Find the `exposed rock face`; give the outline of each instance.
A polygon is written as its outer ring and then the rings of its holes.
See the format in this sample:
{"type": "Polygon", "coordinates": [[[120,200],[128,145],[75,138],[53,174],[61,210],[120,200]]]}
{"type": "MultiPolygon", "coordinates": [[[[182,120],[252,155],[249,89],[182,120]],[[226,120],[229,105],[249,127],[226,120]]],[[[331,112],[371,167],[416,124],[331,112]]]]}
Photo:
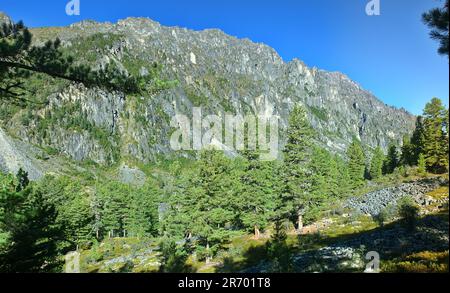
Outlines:
{"type": "Polygon", "coordinates": [[[20,168],[27,172],[28,172],[28,178],[32,180],[38,180],[46,174],[52,174],[68,172],[68,170],[77,170],[83,173],[83,169],[59,157],[49,156],[46,151],[43,150],[26,143],[18,139],[13,138],[6,134],[4,130],[0,127],[0,172],[6,173],[17,174],[20,168]]]}
{"type": "Polygon", "coordinates": [[[389,205],[395,205],[400,198],[407,196],[411,196],[418,204],[426,206],[432,203],[433,199],[428,197],[426,194],[427,193],[439,187],[439,186],[448,185],[449,182],[440,177],[425,179],[409,183],[405,183],[398,186],[388,188],[372,192],[360,197],[351,198],[346,202],[346,206],[358,212],[375,216],[377,215],[385,208],[389,205]]]}
{"type": "Polygon", "coordinates": [[[42,170],[38,167],[32,163],[32,158],[26,155],[27,152],[22,152],[20,142],[16,142],[11,138],[7,136],[0,127],[0,171],[8,173],[12,173],[16,174],[19,170],[21,168],[27,171],[30,179],[36,179],[42,176],[42,170]]]}
{"type": "Polygon", "coordinates": [[[333,247],[326,247],[301,254],[294,257],[294,261],[296,269],[301,272],[315,273],[316,272],[360,272],[364,271],[365,264],[363,252],[362,250],[349,247],[331,246],[333,247]]]}
{"type": "Polygon", "coordinates": [[[10,17],[3,12],[0,11],[0,24],[4,23],[8,23],[7,24],[11,23],[11,21],[10,17]]]}
{"type": "Polygon", "coordinates": [[[119,181],[123,183],[141,186],[145,183],[146,177],[145,173],[144,173],[140,170],[139,169],[131,168],[125,165],[122,165],[119,169],[119,181]]]}
{"type": "MultiPolygon", "coordinates": [[[[170,80],[178,80],[178,85],[159,94],[142,97],[124,97],[95,90],[87,90],[77,86],[56,87],[49,96],[50,104],[37,112],[41,118],[57,111],[66,111],[68,116],[81,112],[92,127],[80,129],[65,126],[68,118],[63,116],[59,121],[45,124],[45,128],[35,119],[25,126],[17,119],[3,121],[4,127],[24,140],[38,145],[49,146],[77,160],[92,160],[101,164],[118,161],[122,157],[129,157],[145,162],[156,160],[160,155],[167,156],[173,154],[169,142],[171,131],[170,120],[177,113],[191,114],[193,106],[201,106],[204,114],[222,115],[226,112],[238,114],[254,113],[260,115],[274,115],[280,117],[281,135],[285,132],[289,114],[295,104],[303,104],[308,111],[310,120],[317,133],[317,142],[332,151],[343,154],[354,137],[359,138],[368,149],[379,145],[385,149],[391,140],[400,142],[404,134],[411,133],[414,127],[415,117],[405,111],[389,107],[341,73],[323,71],[316,68],[310,68],[297,59],[287,63],[271,48],[263,44],[254,43],[247,39],[237,39],[217,30],[193,31],[176,27],[165,27],[149,19],[129,18],[115,24],[86,21],[63,28],[36,29],[32,31],[38,44],[49,38],[60,37],[66,49],[88,61],[95,67],[114,62],[131,73],[146,74],[154,62],[162,65],[164,77],[170,80]],[[73,103],[80,103],[80,111],[69,113],[65,109],[73,103]]],[[[285,140],[281,137],[281,148],[285,140]]]]}

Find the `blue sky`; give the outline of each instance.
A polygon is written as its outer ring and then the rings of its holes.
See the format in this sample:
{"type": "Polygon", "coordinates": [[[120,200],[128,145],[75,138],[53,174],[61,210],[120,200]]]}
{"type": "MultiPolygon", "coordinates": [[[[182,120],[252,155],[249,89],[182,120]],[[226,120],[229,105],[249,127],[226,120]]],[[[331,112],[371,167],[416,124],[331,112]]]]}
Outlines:
{"type": "Polygon", "coordinates": [[[420,114],[426,102],[436,95],[448,103],[449,87],[449,74],[448,59],[437,54],[438,44],[428,37],[428,29],[421,23],[421,14],[433,7],[441,6],[442,2],[438,0],[381,0],[381,15],[369,17],[365,13],[365,7],[369,0],[282,0],[275,1],[255,0],[168,0],[164,1],[138,0],[81,0],[81,16],[66,16],[65,5],[70,0],[0,0],[0,11],[4,11],[16,20],[23,20],[29,27],[54,26],[66,25],[85,19],[92,19],[98,21],[113,21],[131,16],[148,17],[164,25],[185,27],[197,30],[208,28],[219,28],[231,35],[265,43],[276,49],[283,59],[288,61],[296,57],[308,64],[326,70],[343,72],[374,94],[387,104],[402,107],[415,114],[420,114]]]}

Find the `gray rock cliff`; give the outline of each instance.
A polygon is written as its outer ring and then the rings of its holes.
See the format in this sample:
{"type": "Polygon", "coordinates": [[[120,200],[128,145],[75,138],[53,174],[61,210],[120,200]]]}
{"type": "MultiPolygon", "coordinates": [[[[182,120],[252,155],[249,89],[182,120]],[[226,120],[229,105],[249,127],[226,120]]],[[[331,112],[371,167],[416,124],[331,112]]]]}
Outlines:
{"type": "Polygon", "coordinates": [[[270,46],[230,36],[219,30],[194,31],[177,27],[166,27],[147,18],[129,18],[113,24],[86,21],[66,27],[32,29],[37,45],[48,39],[60,38],[65,49],[94,67],[99,67],[111,61],[133,74],[147,74],[154,62],[162,66],[162,78],[179,81],[176,86],[157,94],[149,94],[142,97],[126,97],[97,90],[89,90],[77,85],[47,83],[43,87],[40,80],[35,81],[41,90],[36,94],[49,101],[48,105],[38,109],[18,110],[9,117],[0,121],[3,128],[26,142],[45,147],[49,147],[76,160],[90,160],[103,164],[120,161],[123,157],[144,162],[150,162],[166,156],[192,155],[187,153],[174,153],[170,147],[169,141],[172,130],[170,120],[177,112],[190,115],[194,106],[202,107],[204,114],[222,115],[226,112],[237,114],[255,113],[280,117],[281,135],[286,128],[289,115],[295,104],[301,104],[307,109],[310,120],[317,133],[316,141],[331,151],[344,154],[347,147],[355,137],[360,139],[367,151],[379,145],[385,150],[390,141],[401,142],[403,135],[411,133],[414,127],[415,117],[404,110],[388,106],[343,74],[310,68],[297,58],[287,63],[270,46]]]}

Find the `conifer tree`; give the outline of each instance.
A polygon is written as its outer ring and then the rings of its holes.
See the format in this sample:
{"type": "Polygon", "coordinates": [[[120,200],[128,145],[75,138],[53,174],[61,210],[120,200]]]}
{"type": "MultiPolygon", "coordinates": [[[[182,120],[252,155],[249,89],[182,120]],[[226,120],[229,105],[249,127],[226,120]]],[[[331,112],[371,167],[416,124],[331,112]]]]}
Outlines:
{"type": "Polygon", "coordinates": [[[99,87],[108,91],[117,91],[126,94],[137,94],[149,90],[149,81],[155,77],[151,75],[134,77],[116,67],[113,63],[109,63],[99,70],[92,70],[89,66],[76,64],[74,57],[64,53],[61,49],[61,41],[58,39],[46,42],[44,46],[38,46],[32,45],[32,35],[22,22],[16,23],[0,23],[0,99],[20,104],[28,102],[23,96],[26,91],[26,79],[32,74],[43,74],[51,77],[85,85],[87,87],[99,87]]]}
{"type": "Polygon", "coordinates": [[[313,151],[309,169],[311,170],[311,189],[310,193],[311,205],[308,212],[306,213],[305,220],[312,221],[310,220],[315,220],[318,215],[318,211],[325,203],[336,200],[340,196],[342,191],[339,185],[339,172],[344,170],[338,170],[338,163],[335,158],[326,150],[316,146],[313,151]]]}
{"type": "Polygon", "coordinates": [[[97,196],[100,200],[101,204],[101,215],[102,235],[110,237],[120,237],[124,235],[126,231],[126,225],[129,215],[128,207],[131,197],[131,190],[129,186],[118,182],[113,181],[105,184],[97,184],[96,189],[97,196]]]}
{"type": "Polygon", "coordinates": [[[434,173],[442,173],[447,171],[448,167],[448,136],[446,133],[445,126],[447,119],[447,112],[440,99],[434,97],[426,106],[424,110],[424,117],[425,139],[423,147],[424,148],[423,153],[424,154],[428,170],[434,173]]]}
{"type": "Polygon", "coordinates": [[[385,159],[385,156],[381,148],[378,146],[374,151],[372,157],[370,165],[370,175],[371,179],[376,179],[380,178],[383,174],[383,163],[385,159]]]}
{"type": "Polygon", "coordinates": [[[351,181],[347,163],[346,164],[345,160],[338,155],[334,155],[334,161],[336,162],[337,180],[338,191],[337,193],[340,198],[344,198],[345,197],[350,193],[351,189],[351,181]]]}
{"type": "Polygon", "coordinates": [[[229,226],[233,224],[237,216],[237,212],[240,204],[236,196],[236,179],[232,174],[232,170],[230,160],[226,158],[223,154],[217,151],[205,151],[201,155],[198,167],[186,191],[183,201],[179,204],[178,208],[180,215],[188,217],[189,222],[186,233],[194,236],[198,238],[198,244],[197,249],[198,255],[203,255],[207,261],[212,257],[222,244],[227,242],[233,233],[229,226]]]}
{"type": "Polygon", "coordinates": [[[422,176],[426,175],[427,172],[426,167],[426,162],[425,157],[422,153],[421,155],[420,153],[418,163],[418,168],[417,170],[418,174],[422,176]]]}
{"type": "MultiPolygon", "coordinates": [[[[31,184],[26,186],[20,183],[10,181],[6,184],[0,182],[0,237],[0,272],[55,272],[61,269],[61,262],[58,256],[58,241],[63,239],[60,227],[56,223],[57,212],[54,205],[48,202],[38,190],[35,190],[31,184]]],[[[28,181],[23,178],[27,173],[21,172],[19,181],[28,181]]]]}
{"type": "Polygon", "coordinates": [[[411,138],[407,135],[406,134],[403,138],[403,142],[401,150],[401,154],[400,161],[401,165],[406,166],[412,166],[415,164],[414,159],[414,147],[412,143],[411,142],[411,138]]]}
{"type": "Polygon", "coordinates": [[[259,156],[256,154],[253,156],[247,156],[244,164],[245,166],[241,176],[241,180],[236,188],[240,188],[238,199],[240,203],[239,210],[241,221],[247,230],[253,230],[257,240],[259,238],[261,229],[265,229],[269,224],[270,220],[273,218],[276,200],[275,199],[280,191],[279,181],[275,169],[274,162],[264,162],[259,160],[259,156]]]}
{"type": "Polygon", "coordinates": [[[364,183],[366,165],[365,164],[365,157],[363,149],[360,142],[355,139],[349,147],[347,151],[348,162],[348,166],[350,181],[352,188],[357,188],[363,185],[364,183]]]}
{"type": "Polygon", "coordinates": [[[387,174],[392,174],[397,167],[399,166],[400,156],[397,146],[393,143],[390,143],[388,149],[388,155],[387,153],[386,159],[384,163],[384,173],[387,174]]]}
{"type": "Polygon", "coordinates": [[[129,236],[141,238],[146,237],[157,236],[159,227],[158,208],[160,199],[159,192],[154,181],[150,183],[146,183],[144,186],[137,188],[133,188],[130,195],[130,200],[128,204],[128,211],[129,215],[125,224],[125,228],[129,236]]]}
{"type": "Polygon", "coordinates": [[[275,222],[274,232],[268,245],[268,253],[271,263],[269,270],[273,273],[287,273],[292,271],[293,264],[292,259],[292,255],[288,246],[286,242],[287,238],[286,231],[283,224],[283,220],[277,219],[275,222]]]}
{"type": "Polygon", "coordinates": [[[423,118],[422,116],[418,116],[416,122],[414,131],[411,138],[412,157],[412,161],[413,165],[416,165],[418,161],[419,155],[424,153],[425,135],[425,130],[423,118]]]}
{"type": "Polygon", "coordinates": [[[302,106],[296,106],[290,115],[289,120],[289,127],[287,133],[287,142],[284,151],[284,157],[285,173],[284,177],[285,185],[283,193],[282,191],[283,200],[286,204],[287,214],[288,219],[294,216],[297,216],[297,228],[301,231],[303,224],[303,216],[305,212],[313,203],[310,196],[311,184],[311,175],[308,169],[312,148],[312,140],[314,133],[307,118],[306,112],[302,106]]]}
{"type": "Polygon", "coordinates": [[[435,8],[423,14],[422,17],[423,22],[431,29],[430,35],[432,39],[439,41],[440,45],[438,51],[439,54],[449,56],[449,0],[447,0],[442,8],[435,8]]]}

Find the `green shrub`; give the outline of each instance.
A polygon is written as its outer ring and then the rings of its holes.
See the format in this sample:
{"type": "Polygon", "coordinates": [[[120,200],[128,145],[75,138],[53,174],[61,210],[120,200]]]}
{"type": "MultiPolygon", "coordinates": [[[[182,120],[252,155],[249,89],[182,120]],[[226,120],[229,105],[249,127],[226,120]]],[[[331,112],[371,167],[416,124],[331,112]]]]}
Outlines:
{"type": "Polygon", "coordinates": [[[413,229],[414,229],[417,223],[417,221],[419,217],[419,208],[415,202],[411,197],[402,197],[398,202],[398,213],[400,217],[401,217],[408,228],[413,229]]]}
{"type": "Polygon", "coordinates": [[[193,268],[186,264],[189,255],[185,247],[177,245],[173,240],[164,239],[161,245],[162,257],[162,263],[160,268],[160,272],[169,273],[185,273],[192,272],[193,268]]]}
{"type": "Polygon", "coordinates": [[[377,226],[383,227],[385,222],[387,221],[387,214],[385,210],[383,210],[381,211],[377,215],[373,215],[373,220],[379,225],[377,226]]]}
{"type": "Polygon", "coordinates": [[[396,216],[398,212],[397,208],[394,204],[390,204],[384,208],[385,209],[381,210],[379,214],[373,216],[373,220],[381,227],[383,227],[385,223],[393,220],[396,216]]]}

